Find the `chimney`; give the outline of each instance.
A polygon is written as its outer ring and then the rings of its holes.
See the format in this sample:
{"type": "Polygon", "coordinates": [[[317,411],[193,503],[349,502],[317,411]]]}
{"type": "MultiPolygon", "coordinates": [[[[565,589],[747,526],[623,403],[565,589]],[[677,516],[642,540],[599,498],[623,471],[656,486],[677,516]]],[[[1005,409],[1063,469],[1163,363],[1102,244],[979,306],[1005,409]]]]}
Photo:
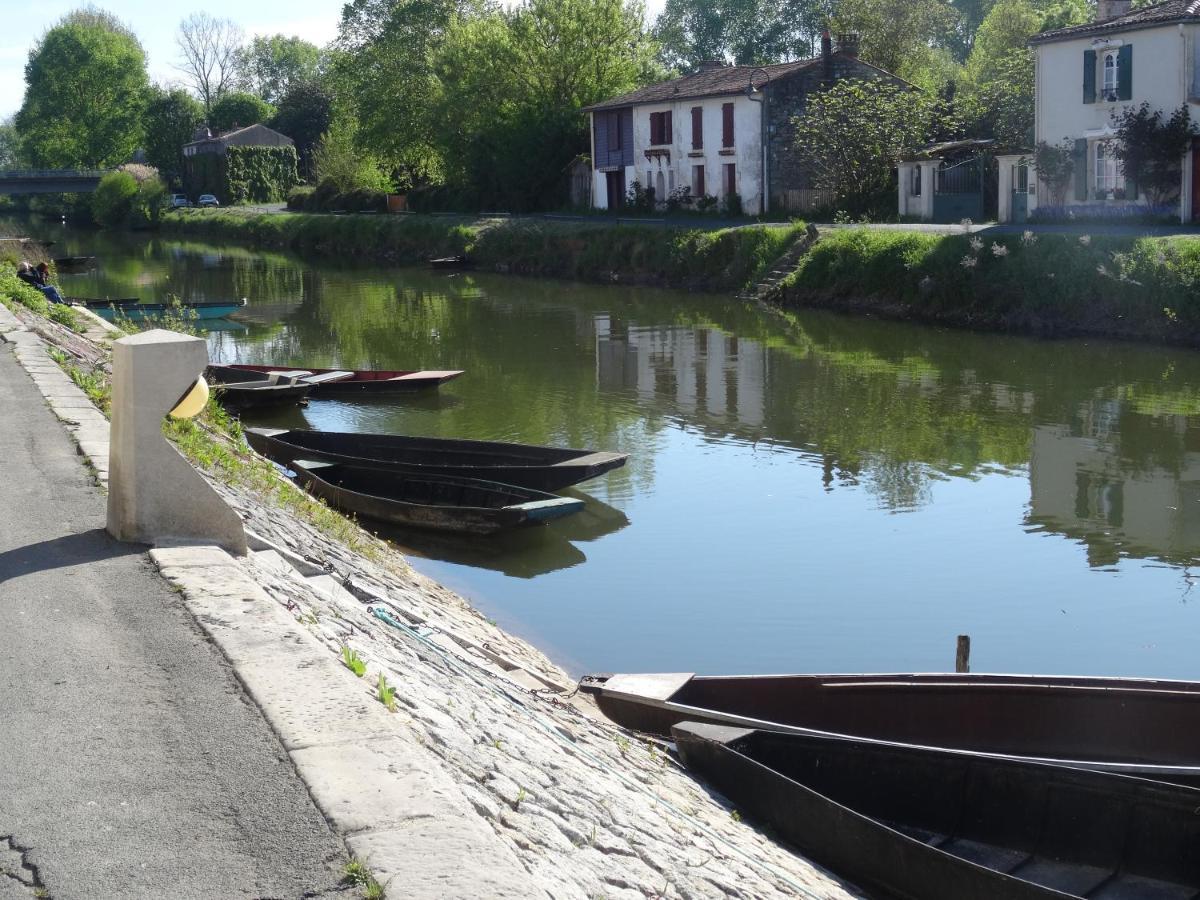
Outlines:
{"type": "Polygon", "coordinates": [[[849,58],[858,58],[860,39],[858,33],[842,33],[838,35],[838,52],[849,58]]]}
{"type": "Polygon", "coordinates": [[[832,77],[832,39],[829,31],[827,29],[822,32],[821,41],[821,54],[826,78],[832,77]]]}
{"type": "Polygon", "coordinates": [[[1132,0],[1098,0],[1097,7],[1096,22],[1104,21],[1126,15],[1131,11],[1132,0]]]}

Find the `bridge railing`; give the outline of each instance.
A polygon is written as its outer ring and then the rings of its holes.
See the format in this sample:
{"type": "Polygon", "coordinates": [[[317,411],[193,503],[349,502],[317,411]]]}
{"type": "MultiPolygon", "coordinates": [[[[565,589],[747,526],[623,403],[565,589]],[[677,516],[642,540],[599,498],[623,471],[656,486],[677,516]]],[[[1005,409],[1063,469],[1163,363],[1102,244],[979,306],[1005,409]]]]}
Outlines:
{"type": "Polygon", "coordinates": [[[6,170],[0,169],[0,179],[35,179],[58,178],[101,178],[111,170],[85,170],[63,169],[32,169],[6,170]]]}

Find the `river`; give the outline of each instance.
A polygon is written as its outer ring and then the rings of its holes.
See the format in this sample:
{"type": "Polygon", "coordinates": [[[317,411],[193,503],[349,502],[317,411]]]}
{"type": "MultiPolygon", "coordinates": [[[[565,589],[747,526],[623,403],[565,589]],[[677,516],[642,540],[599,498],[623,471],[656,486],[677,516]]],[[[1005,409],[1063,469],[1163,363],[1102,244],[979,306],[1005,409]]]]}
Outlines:
{"type": "Polygon", "coordinates": [[[202,300],[248,297],[247,317],[207,335],[213,360],[355,368],[462,368],[467,374],[430,396],[358,403],[318,401],[247,423],[546,443],[627,452],[628,466],[578,488],[588,511],[547,527],[489,541],[388,533],[419,569],[462,593],[499,624],[532,640],[572,671],[816,672],[945,670],[953,665],[956,634],[973,636],[972,670],[1197,678],[1200,530],[1200,353],[1094,340],[1057,342],[974,334],[811,312],[784,317],[721,296],[344,264],[190,241],[43,226],[61,254],[99,256],[97,270],[61,278],[70,295],[202,300]]]}

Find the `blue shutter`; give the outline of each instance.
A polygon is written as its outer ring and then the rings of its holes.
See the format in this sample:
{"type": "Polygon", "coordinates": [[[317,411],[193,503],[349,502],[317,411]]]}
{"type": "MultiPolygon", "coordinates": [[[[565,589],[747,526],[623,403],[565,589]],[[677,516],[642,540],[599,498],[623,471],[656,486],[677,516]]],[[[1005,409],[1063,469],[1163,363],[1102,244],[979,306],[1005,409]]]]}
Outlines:
{"type": "Polygon", "coordinates": [[[608,126],[609,114],[605,112],[591,114],[594,128],[595,166],[606,166],[608,157],[608,126]]]}
{"type": "Polygon", "coordinates": [[[1088,194],[1088,143],[1086,139],[1076,139],[1072,159],[1072,166],[1074,185],[1074,196],[1077,201],[1086,201],[1088,194]]]}
{"type": "Polygon", "coordinates": [[[1083,58],[1083,102],[1087,104],[1096,103],[1096,85],[1097,53],[1093,50],[1085,50],[1083,58]]]}
{"type": "Polygon", "coordinates": [[[628,166],[633,165],[634,157],[633,114],[632,108],[628,108],[621,111],[621,132],[622,144],[620,165],[628,166]]]}
{"type": "Polygon", "coordinates": [[[1132,100],[1132,46],[1127,44],[1120,47],[1118,53],[1118,99],[1123,101],[1132,100]]]}

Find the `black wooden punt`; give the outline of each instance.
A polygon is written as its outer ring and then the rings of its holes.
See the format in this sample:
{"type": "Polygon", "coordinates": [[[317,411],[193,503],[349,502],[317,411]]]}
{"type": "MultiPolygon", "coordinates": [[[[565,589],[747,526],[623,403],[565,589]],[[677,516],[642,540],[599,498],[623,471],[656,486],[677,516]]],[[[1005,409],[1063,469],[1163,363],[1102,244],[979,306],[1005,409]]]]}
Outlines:
{"type": "Polygon", "coordinates": [[[852,737],[911,746],[932,747],[1047,762],[1200,785],[1200,682],[1057,676],[918,674],[856,675],[700,676],[679,674],[587,676],[580,681],[581,690],[594,696],[601,710],[617,723],[638,731],[667,735],[674,724],[687,720],[745,727],[852,737]]]}
{"type": "Polygon", "coordinates": [[[251,377],[276,378],[283,376],[299,379],[313,384],[315,395],[329,397],[402,393],[434,389],[462,375],[463,370],[343,370],[322,368],[231,364],[224,367],[251,373],[251,377]]]}
{"type": "Polygon", "coordinates": [[[1067,767],[874,743],[686,722],[673,728],[673,738],[686,765],[722,793],[746,819],[771,828],[774,834],[844,878],[895,897],[917,900],[1117,900],[1192,900],[1200,895],[1200,789],[1067,767]]]}
{"type": "Polygon", "coordinates": [[[294,404],[303,400],[312,392],[312,386],[292,380],[273,381],[260,379],[248,380],[239,380],[241,373],[231,372],[220,367],[209,366],[205,371],[205,376],[212,386],[218,401],[227,407],[239,409],[277,405],[294,404]]]}
{"type": "Polygon", "coordinates": [[[546,491],[555,491],[601,475],[626,463],[627,454],[496,442],[380,434],[368,434],[252,428],[245,431],[247,440],[256,451],[284,465],[298,458],[317,459],[393,470],[475,478],[546,491]]]}
{"type": "Polygon", "coordinates": [[[522,487],[468,478],[384,470],[311,460],[294,460],[289,464],[308,491],[340,510],[395,525],[476,534],[490,534],[506,529],[542,524],[578,511],[585,505],[582,500],[560,497],[522,487]]]}

